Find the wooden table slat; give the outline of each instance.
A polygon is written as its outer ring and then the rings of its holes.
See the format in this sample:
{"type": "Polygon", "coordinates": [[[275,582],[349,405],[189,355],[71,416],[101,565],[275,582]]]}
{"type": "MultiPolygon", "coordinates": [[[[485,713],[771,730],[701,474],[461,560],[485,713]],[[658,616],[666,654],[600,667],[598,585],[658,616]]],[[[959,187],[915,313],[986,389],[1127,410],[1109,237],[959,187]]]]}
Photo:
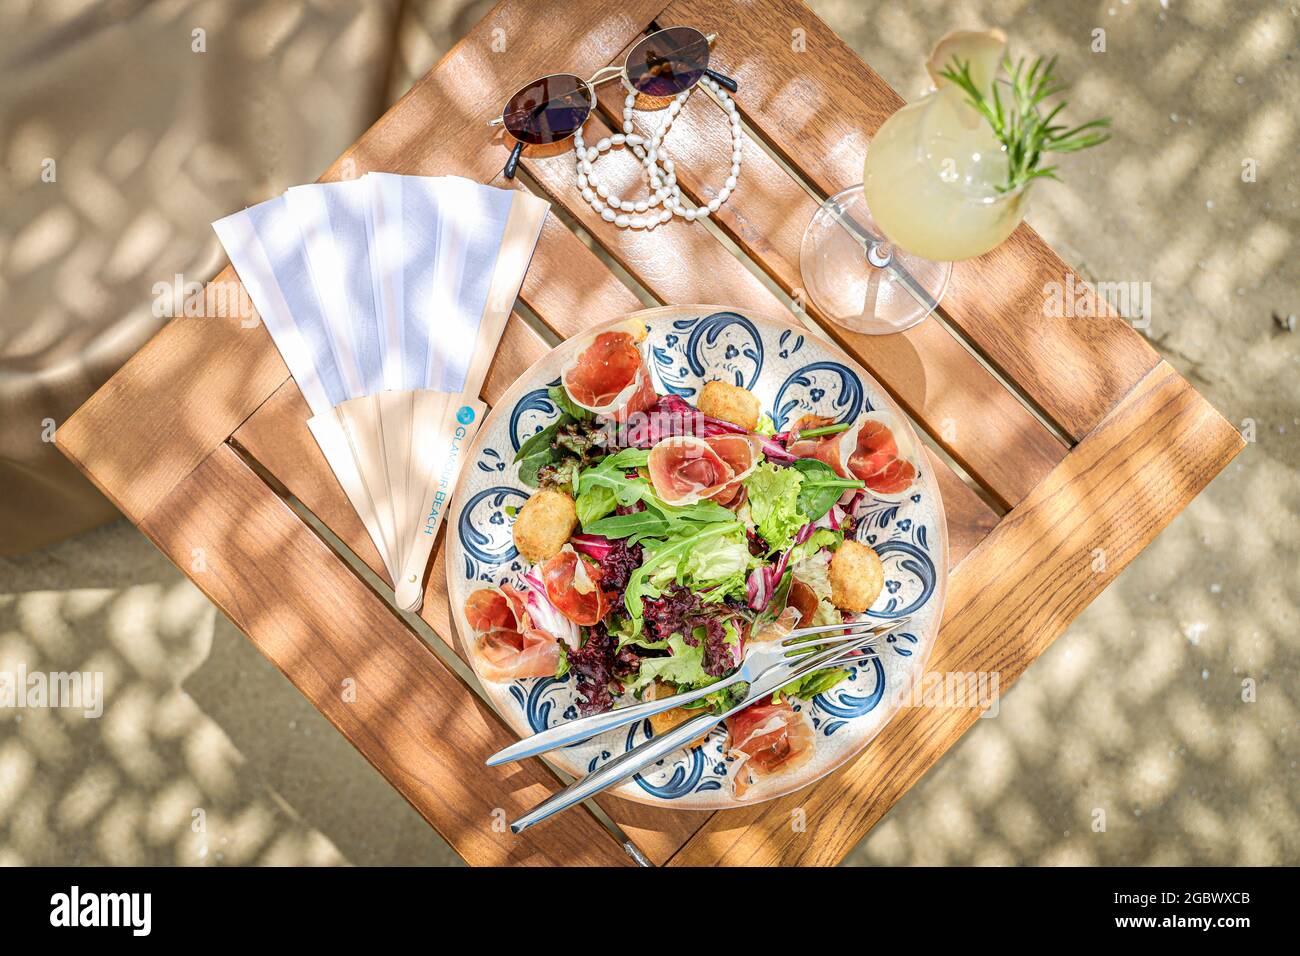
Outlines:
{"type": "MultiPolygon", "coordinates": [[[[1173,369],[1162,362],[1048,477],[979,544],[950,579],[941,631],[926,674],[997,673],[1000,692],[1005,692],[1022,672],[1158,533],[1244,446],[1240,435],[1173,369]],[[1105,565],[1097,571],[1097,548],[1103,549],[1105,565]]],[[[772,803],[716,814],[673,860],[671,864],[833,864],[839,861],[952,744],[979,718],[975,708],[904,707],[858,759],[812,787],[772,803]],[[796,806],[804,811],[807,829],[795,833],[788,823],[796,806]]]]}
{"type": "MultiPolygon", "coordinates": [[[[740,82],[736,103],[747,120],[764,135],[768,143],[822,193],[829,195],[862,182],[862,167],[871,134],[905,102],[807,6],[797,0],[754,0],[747,4],[742,27],[729,6],[706,0],[677,0],[660,15],[659,24],[688,24],[720,34],[714,49],[719,66],[740,82]]],[[[1128,324],[1116,318],[1054,318],[1044,315],[1044,286],[1050,282],[1062,283],[1074,272],[1025,224],[1006,243],[985,256],[957,263],[940,308],[948,320],[961,329],[997,369],[1018,385],[1059,428],[1077,440],[1087,433],[1159,361],[1155,351],[1128,324]]]]}

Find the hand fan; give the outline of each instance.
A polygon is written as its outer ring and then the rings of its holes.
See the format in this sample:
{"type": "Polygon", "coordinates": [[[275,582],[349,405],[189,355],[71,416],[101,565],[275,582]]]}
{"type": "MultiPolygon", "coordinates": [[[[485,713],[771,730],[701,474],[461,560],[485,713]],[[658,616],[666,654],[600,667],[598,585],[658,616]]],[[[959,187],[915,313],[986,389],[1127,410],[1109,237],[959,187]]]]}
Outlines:
{"type": "Polygon", "coordinates": [[[549,204],[524,192],[490,187],[457,177],[416,177],[372,172],[358,180],[294,187],[285,194],[213,223],[216,232],[313,414],[308,426],[381,555],[402,609],[416,610],[422,602],[424,569],[460,468],[460,456],[485,408],[477,398],[537,240],[549,204]]]}

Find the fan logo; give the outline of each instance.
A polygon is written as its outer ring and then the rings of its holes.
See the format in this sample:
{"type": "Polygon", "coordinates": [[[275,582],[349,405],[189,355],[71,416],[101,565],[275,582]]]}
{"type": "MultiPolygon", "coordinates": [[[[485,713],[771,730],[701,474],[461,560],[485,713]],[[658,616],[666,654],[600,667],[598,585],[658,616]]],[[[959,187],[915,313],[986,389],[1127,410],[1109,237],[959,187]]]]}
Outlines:
{"type": "Polygon", "coordinates": [[[456,416],[458,421],[462,424],[467,425],[473,422],[475,417],[475,412],[470,406],[462,406],[458,411],[456,416]]]}

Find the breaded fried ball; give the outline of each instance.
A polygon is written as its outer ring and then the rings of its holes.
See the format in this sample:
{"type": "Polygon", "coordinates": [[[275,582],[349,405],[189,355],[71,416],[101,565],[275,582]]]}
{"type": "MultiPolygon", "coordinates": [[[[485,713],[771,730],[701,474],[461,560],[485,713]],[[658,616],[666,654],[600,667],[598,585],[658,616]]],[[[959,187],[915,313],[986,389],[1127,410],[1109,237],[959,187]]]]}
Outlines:
{"type": "MultiPolygon", "coordinates": [[[[649,719],[655,736],[660,736],[691,719],[700,716],[703,711],[697,709],[693,710],[680,707],[675,707],[658,714],[651,715],[649,719]]],[[[650,701],[673,695],[677,693],[671,686],[657,680],[642,691],[642,701],[650,701]]],[[[703,743],[711,732],[711,727],[699,737],[685,745],[683,749],[689,749],[703,743]]]]}
{"type": "Polygon", "coordinates": [[[532,495],[522,507],[515,519],[512,531],[513,541],[520,554],[530,563],[535,564],[557,555],[573,534],[578,522],[574,500],[565,493],[551,489],[543,489],[532,495]]]}
{"type": "Polygon", "coordinates": [[[840,609],[854,613],[864,613],[874,602],[882,590],[884,582],[881,560],[873,549],[857,541],[845,540],[834,553],[830,564],[829,575],[832,593],[832,603],[840,609]]]}
{"type": "Polygon", "coordinates": [[[750,392],[737,386],[720,381],[709,381],[702,387],[697,404],[698,410],[706,415],[719,419],[749,430],[754,430],[758,425],[760,414],[759,400],[750,392]]]}

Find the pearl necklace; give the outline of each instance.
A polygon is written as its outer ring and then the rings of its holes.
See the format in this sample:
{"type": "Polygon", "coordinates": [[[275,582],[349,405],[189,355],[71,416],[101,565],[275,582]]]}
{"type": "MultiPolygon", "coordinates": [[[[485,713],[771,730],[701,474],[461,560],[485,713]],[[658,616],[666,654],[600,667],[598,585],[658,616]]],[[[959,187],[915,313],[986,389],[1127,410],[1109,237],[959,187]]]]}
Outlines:
{"type": "Polygon", "coordinates": [[[632,119],[637,93],[633,90],[625,97],[623,131],[601,139],[592,146],[586,148],[580,129],[574,134],[577,185],[583,197],[604,220],[622,228],[651,230],[677,216],[689,221],[705,218],[719,208],[736,189],[742,156],[742,135],[739,115],[733,98],[711,78],[704,76],[699,81],[715,94],[727,115],[731,126],[732,150],[730,174],[714,199],[696,208],[684,207],[676,179],[674,162],[662,154],[662,142],[693,88],[678,94],[668,106],[667,117],[660,129],[650,137],[634,134],[632,119]],[[646,199],[628,200],[613,194],[594,172],[594,164],[601,154],[616,146],[631,147],[647,172],[652,192],[646,199]]]}

